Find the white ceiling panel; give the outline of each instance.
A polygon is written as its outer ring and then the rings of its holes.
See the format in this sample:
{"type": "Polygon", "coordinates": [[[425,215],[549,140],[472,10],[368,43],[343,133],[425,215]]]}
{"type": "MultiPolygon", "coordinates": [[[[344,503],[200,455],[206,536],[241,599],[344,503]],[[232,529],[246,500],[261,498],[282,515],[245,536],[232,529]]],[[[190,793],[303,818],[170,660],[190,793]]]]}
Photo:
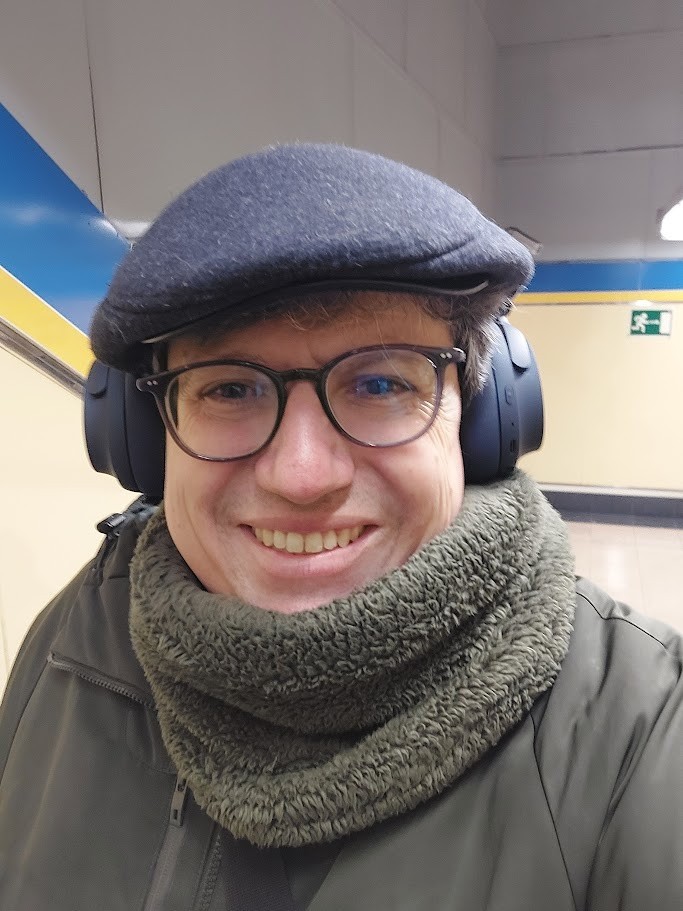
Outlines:
{"type": "Polygon", "coordinates": [[[496,79],[498,50],[485,18],[475,0],[469,0],[465,57],[465,111],[464,124],[466,129],[488,153],[493,153],[495,140],[495,110],[497,91],[496,79]]]}
{"type": "Polygon", "coordinates": [[[405,61],[405,42],[406,10],[409,2],[415,2],[415,0],[334,0],[338,7],[345,13],[388,54],[402,66],[405,61]]]}
{"type": "Polygon", "coordinates": [[[290,0],[285,4],[262,0],[195,0],[194,4],[148,0],[144,4],[93,2],[90,15],[94,95],[97,113],[105,211],[113,218],[145,221],[153,217],[170,198],[207,170],[236,156],[276,141],[313,140],[350,142],[352,131],[352,27],[335,7],[312,0],[290,0]]]}
{"type": "Polygon", "coordinates": [[[456,124],[446,117],[442,117],[440,123],[440,160],[439,175],[441,179],[455,188],[477,205],[483,207],[485,200],[485,156],[478,144],[456,124]]]}
{"type": "Polygon", "coordinates": [[[663,12],[664,27],[668,29],[683,29],[683,2],[680,0],[660,0],[663,12]]]}
{"type": "Polygon", "coordinates": [[[486,12],[492,30],[499,44],[504,45],[559,41],[597,36],[609,36],[663,30],[676,26],[683,27],[683,3],[679,0],[564,0],[487,0],[486,12]]]}
{"type": "Polygon", "coordinates": [[[427,93],[415,86],[396,65],[363,35],[354,35],[354,120],[353,145],[394,158],[434,175],[438,174],[438,117],[433,102],[427,93]]]}
{"type": "Polygon", "coordinates": [[[519,46],[501,49],[499,61],[499,152],[506,157],[616,150],[682,144],[683,137],[683,31],[573,42],[519,46]]]}
{"type": "Polygon", "coordinates": [[[82,0],[62,0],[58,4],[51,0],[3,0],[0,13],[0,74],[1,102],[38,143],[85,193],[95,205],[101,205],[95,137],[89,79],[85,21],[82,0]]]}
{"type": "Polygon", "coordinates": [[[502,157],[516,157],[545,154],[546,150],[547,117],[546,112],[551,102],[550,86],[546,76],[548,68],[548,45],[506,48],[499,53],[497,70],[498,110],[496,121],[498,133],[497,150],[502,157]]]}
{"type": "Polygon", "coordinates": [[[406,69],[410,76],[428,91],[439,107],[460,123],[464,122],[465,104],[465,50],[467,19],[467,0],[423,0],[419,4],[411,0],[407,12],[406,51],[406,69]]]}
{"type": "Polygon", "coordinates": [[[640,148],[675,144],[683,141],[683,32],[675,32],[622,37],[552,45],[547,52],[547,70],[544,76],[545,85],[540,89],[547,97],[544,109],[539,111],[546,124],[546,152],[553,153],[640,148]]]}

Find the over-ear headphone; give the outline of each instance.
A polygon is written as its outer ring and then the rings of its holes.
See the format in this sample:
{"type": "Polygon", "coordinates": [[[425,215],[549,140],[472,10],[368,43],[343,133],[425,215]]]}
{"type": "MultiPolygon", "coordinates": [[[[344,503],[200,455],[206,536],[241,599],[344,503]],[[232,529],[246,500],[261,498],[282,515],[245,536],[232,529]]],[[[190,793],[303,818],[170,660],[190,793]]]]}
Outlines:
{"type": "MultiPolygon", "coordinates": [[[[503,317],[496,322],[495,339],[488,376],[483,388],[470,402],[463,413],[460,436],[466,483],[483,483],[506,476],[512,471],[519,457],[540,448],[543,435],[543,402],[539,375],[533,352],[524,335],[503,317]]],[[[124,488],[143,494],[148,500],[161,501],[164,484],[165,430],[153,397],[137,389],[134,376],[106,366],[97,360],[91,368],[85,387],[85,437],[89,458],[96,471],[114,476],[124,488]]]]}
{"type": "Polygon", "coordinates": [[[521,456],[539,449],[543,440],[544,416],[541,384],[535,357],[526,337],[505,318],[501,317],[496,322],[495,338],[487,380],[482,389],[470,402],[463,413],[460,435],[466,483],[485,483],[510,474],[521,456]]]}

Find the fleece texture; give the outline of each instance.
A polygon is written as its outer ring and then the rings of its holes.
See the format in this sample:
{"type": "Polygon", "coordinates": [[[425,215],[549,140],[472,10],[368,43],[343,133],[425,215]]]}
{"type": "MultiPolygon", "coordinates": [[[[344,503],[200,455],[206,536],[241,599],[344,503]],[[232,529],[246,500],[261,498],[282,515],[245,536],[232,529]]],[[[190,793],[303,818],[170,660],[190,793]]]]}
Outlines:
{"type": "Polygon", "coordinates": [[[533,274],[533,261],[526,248],[481,214],[470,201],[440,180],[381,156],[332,144],[298,144],[271,147],[213,170],[173,201],[125,257],[95,314],[91,328],[92,348],[99,360],[121,370],[135,370],[145,358],[142,342],[174,332],[211,317],[272,306],[272,292],[289,294],[318,282],[394,282],[459,295],[484,287],[486,291],[464,298],[465,309],[477,310],[469,316],[480,324],[510,306],[506,302],[533,274]]]}
{"type": "Polygon", "coordinates": [[[131,566],[131,633],[134,647],[152,687],[166,748],[206,813],[237,837],[259,846],[299,846],[332,840],[411,809],[447,788],[522,719],[536,698],[552,685],[568,648],[574,608],[574,573],[564,524],[529,478],[519,471],[510,479],[467,489],[463,508],[453,524],[398,568],[362,590],[309,612],[285,616],[204,591],[173,545],[162,510],[150,520],[138,544],[131,566]]]}

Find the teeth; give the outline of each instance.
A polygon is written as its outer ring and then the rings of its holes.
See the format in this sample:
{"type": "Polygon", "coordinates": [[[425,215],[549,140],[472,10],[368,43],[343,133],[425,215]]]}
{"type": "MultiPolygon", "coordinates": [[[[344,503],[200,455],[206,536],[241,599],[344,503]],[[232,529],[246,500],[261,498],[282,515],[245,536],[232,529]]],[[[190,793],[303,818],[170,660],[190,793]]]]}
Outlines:
{"type": "Polygon", "coordinates": [[[321,533],[317,532],[306,535],[304,540],[305,550],[306,553],[320,553],[323,549],[323,537],[321,533]]]}
{"type": "Polygon", "coordinates": [[[337,533],[334,531],[328,531],[324,533],[323,541],[323,545],[326,550],[334,550],[337,546],[337,533]]]}
{"type": "Polygon", "coordinates": [[[292,532],[286,533],[281,531],[253,527],[253,531],[257,539],[266,546],[296,554],[307,553],[319,553],[324,550],[332,550],[338,547],[345,547],[351,542],[356,540],[363,531],[363,526],[359,525],[351,528],[342,529],[338,531],[330,530],[323,533],[315,532],[304,535],[292,532]]]}
{"type": "Polygon", "coordinates": [[[304,536],[297,533],[287,533],[285,548],[289,553],[304,553],[304,536]]]}

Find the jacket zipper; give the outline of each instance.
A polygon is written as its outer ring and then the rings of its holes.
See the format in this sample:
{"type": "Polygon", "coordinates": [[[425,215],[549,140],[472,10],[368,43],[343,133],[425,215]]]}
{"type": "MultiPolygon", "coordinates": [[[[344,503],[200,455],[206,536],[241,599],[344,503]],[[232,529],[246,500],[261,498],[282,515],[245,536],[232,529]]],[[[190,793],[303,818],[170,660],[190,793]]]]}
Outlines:
{"type": "MultiPolygon", "coordinates": [[[[166,834],[156,861],[154,872],[143,911],[162,911],[171,892],[178,861],[188,828],[184,825],[185,811],[189,792],[186,779],[179,774],[175,782],[166,834]]],[[[106,675],[87,665],[50,651],[47,662],[56,669],[72,673],[90,683],[127,698],[138,704],[154,709],[154,703],[136,688],[106,675]]],[[[202,890],[201,909],[208,908],[214,890],[220,864],[220,835],[215,826],[205,880],[202,890]]],[[[126,518],[124,515],[114,514],[98,526],[98,530],[108,535],[94,568],[97,575],[101,576],[108,555],[126,518]]]]}
{"type": "Polygon", "coordinates": [[[198,903],[196,904],[197,911],[209,911],[220,869],[222,849],[221,830],[217,823],[214,823],[211,846],[205,874],[198,903]]]}
{"type": "Polygon", "coordinates": [[[185,778],[178,774],[174,788],[166,834],[156,862],[153,877],[144,907],[144,911],[163,911],[167,897],[170,893],[186,831],[184,824],[184,816],[188,793],[187,782],[185,778]]]}
{"type": "MultiPolygon", "coordinates": [[[[183,843],[188,834],[185,822],[185,812],[189,792],[186,779],[179,774],[175,782],[166,834],[156,861],[153,875],[143,911],[163,911],[171,894],[175,874],[183,843]]],[[[99,672],[89,666],[51,651],[48,656],[48,663],[56,669],[72,673],[84,680],[150,708],[154,708],[154,703],[135,688],[99,672]]],[[[209,852],[197,907],[201,911],[208,911],[219,873],[221,854],[220,828],[214,824],[209,852]]]]}
{"type": "MultiPolygon", "coordinates": [[[[167,831],[156,863],[152,880],[143,911],[163,911],[168,907],[167,900],[171,896],[175,876],[184,841],[187,836],[187,827],[184,821],[185,808],[189,792],[186,779],[179,775],[176,780],[170,811],[167,831]]],[[[200,893],[193,905],[198,911],[208,911],[215,889],[220,867],[221,855],[221,840],[219,826],[214,822],[208,858],[204,867],[204,874],[201,879],[200,893]]]]}
{"type": "Polygon", "coordinates": [[[154,703],[135,688],[99,672],[93,668],[72,659],[67,658],[51,651],[48,656],[48,663],[56,669],[73,673],[86,681],[104,688],[119,695],[124,696],[139,704],[154,708],[154,703]]]}

